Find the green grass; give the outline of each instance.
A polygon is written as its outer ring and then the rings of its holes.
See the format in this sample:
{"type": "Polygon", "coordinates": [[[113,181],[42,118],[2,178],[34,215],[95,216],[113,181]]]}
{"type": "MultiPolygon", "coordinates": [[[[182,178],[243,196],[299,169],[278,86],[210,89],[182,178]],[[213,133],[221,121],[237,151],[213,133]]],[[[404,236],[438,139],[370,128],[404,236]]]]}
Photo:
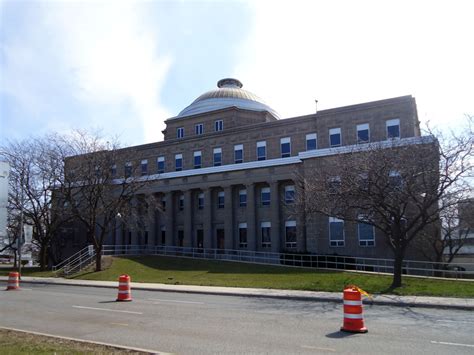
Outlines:
{"type": "Polygon", "coordinates": [[[0,353],[6,355],[27,354],[44,355],[59,354],[63,355],[96,354],[143,354],[137,352],[100,345],[95,344],[62,339],[52,337],[37,335],[29,333],[0,329],[0,353]]]}
{"type": "Polygon", "coordinates": [[[148,282],[174,284],[213,286],[244,287],[341,292],[346,284],[354,284],[368,292],[375,294],[388,293],[402,295],[416,295],[462,297],[474,297],[474,282],[436,280],[406,277],[403,278],[403,286],[394,290],[388,290],[392,280],[391,276],[320,270],[239,263],[154,256],[144,256],[140,257],[114,257],[104,263],[110,265],[106,270],[99,272],[88,272],[74,277],[79,279],[117,281],[120,274],[129,274],[133,282],[148,282]]]}

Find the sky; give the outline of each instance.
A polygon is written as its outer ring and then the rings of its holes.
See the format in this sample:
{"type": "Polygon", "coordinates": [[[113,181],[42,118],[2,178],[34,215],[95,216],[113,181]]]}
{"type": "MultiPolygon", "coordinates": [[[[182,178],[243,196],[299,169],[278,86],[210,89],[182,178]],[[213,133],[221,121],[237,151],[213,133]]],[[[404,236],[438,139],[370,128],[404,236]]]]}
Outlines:
{"type": "Polygon", "coordinates": [[[227,77],[239,78],[246,89],[258,95],[284,118],[314,113],[316,98],[319,110],[406,95],[416,97],[420,121],[447,131],[461,126],[466,114],[474,115],[474,53],[472,21],[474,2],[470,0],[430,1],[338,1],[190,1],[50,0],[0,0],[0,142],[10,139],[22,139],[51,132],[66,133],[73,129],[101,130],[104,135],[117,137],[125,146],[161,141],[165,120],[176,115],[202,93],[215,88],[217,80],[227,77]]]}

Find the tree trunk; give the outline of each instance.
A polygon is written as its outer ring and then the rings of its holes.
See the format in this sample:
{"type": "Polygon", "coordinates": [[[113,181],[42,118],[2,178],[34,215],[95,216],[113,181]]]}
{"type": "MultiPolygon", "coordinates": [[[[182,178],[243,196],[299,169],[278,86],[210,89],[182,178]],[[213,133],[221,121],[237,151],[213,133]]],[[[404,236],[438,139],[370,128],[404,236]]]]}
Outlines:
{"type": "Polygon", "coordinates": [[[96,267],[95,271],[98,272],[98,271],[102,271],[102,259],[101,250],[96,250],[96,267]]]}
{"type": "Polygon", "coordinates": [[[402,266],[404,257],[402,251],[396,251],[395,253],[394,262],[393,279],[391,287],[392,289],[397,288],[402,286],[402,266]]]}
{"type": "Polygon", "coordinates": [[[48,263],[48,248],[46,245],[42,244],[40,250],[40,257],[39,261],[40,263],[40,269],[41,271],[45,271],[47,267],[48,263]]]}

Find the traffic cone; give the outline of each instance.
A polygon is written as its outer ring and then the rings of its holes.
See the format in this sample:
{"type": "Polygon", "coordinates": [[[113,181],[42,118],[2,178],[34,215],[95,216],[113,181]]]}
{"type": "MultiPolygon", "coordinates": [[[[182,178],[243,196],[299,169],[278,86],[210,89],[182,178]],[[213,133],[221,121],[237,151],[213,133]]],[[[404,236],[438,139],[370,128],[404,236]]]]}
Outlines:
{"type": "Polygon", "coordinates": [[[120,275],[119,280],[118,292],[118,296],[116,301],[132,301],[130,283],[130,277],[131,276],[123,274],[125,275],[120,275]]]}
{"type": "Polygon", "coordinates": [[[20,289],[19,284],[19,273],[17,272],[10,272],[6,291],[11,290],[18,290],[20,289]]]}
{"type": "Polygon", "coordinates": [[[364,325],[363,316],[363,308],[362,304],[361,291],[358,287],[354,286],[346,286],[343,292],[343,301],[344,315],[343,326],[341,327],[341,331],[349,332],[354,333],[367,333],[368,331],[364,325]]]}

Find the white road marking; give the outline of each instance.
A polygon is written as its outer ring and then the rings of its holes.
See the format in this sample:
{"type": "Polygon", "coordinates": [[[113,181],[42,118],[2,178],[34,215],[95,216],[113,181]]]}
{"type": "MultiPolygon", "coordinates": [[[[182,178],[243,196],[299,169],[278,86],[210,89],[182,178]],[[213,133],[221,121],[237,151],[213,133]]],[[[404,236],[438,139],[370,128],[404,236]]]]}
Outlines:
{"type": "Polygon", "coordinates": [[[302,348],[314,350],[328,351],[332,352],[336,352],[336,349],[331,348],[317,347],[315,346],[301,345],[301,349],[302,348]]]}
{"type": "Polygon", "coordinates": [[[151,298],[147,300],[149,300],[161,302],[172,302],[177,303],[194,304],[205,304],[204,302],[186,301],[173,300],[165,299],[159,299],[151,298]]]}
{"type": "Polygon", "coordinates": [[[472,344],[453,343],[449,342],[445,342],[431,341],[432,344],[448,345],[452,346],[456,346],[465,347],[474,348],[474,345],[472,344]]]}
{"type": "Polygon", "coordinates": [[[461,323],[474,324],[474,321],[464,321],[448,320],[435,320],[438,322],[456,323],[461,323]]]}
{"type": "Polygon", "coordinates": [[[109,323],[113,325],[124,326],[128,326],[128,324],[124,323],[117,323],[111,322],[113,323],[109,323]]]}
{"type": "Polygon", "coordinates": [[[115,312],[122,313],[137,314],[141,315],[143,314],[142,312],[138,312],[121,310],[117,310],[102,308],[89,307],[83,306],[78,306],[74,305],[72,306],[73,308],[84,309],[97,310],[102,311],[115,312]]]}

